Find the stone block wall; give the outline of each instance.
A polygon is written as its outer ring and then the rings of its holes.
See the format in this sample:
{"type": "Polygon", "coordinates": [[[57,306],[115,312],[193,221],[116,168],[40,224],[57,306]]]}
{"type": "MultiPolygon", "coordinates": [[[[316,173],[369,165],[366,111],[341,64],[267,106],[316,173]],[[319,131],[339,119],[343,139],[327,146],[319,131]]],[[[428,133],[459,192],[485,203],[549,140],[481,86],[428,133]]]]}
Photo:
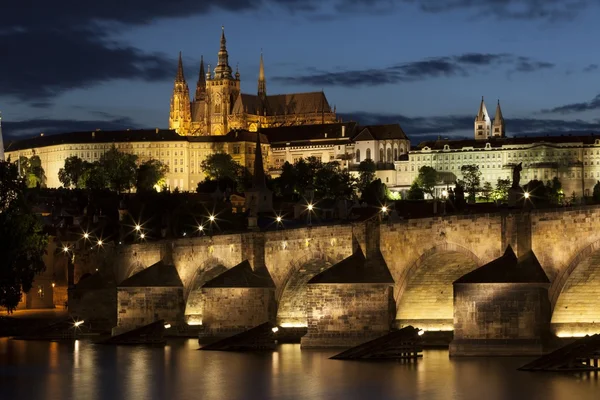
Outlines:
{"type": "Polygon", "coordinates": [[[113,330],[112,334],[117,335],[162,319],[167,323],[174,325],[183,323],[183,314],[184,308],[183,291],[183,287],[119,287],[117,290],[117,325],[113,330]]]}
{"type": "Polygon", "coordinates": [[[204,300],[202,320],[202,329],[200,335],[201,339],[206,339],[226,337],[239,333],[269,321],[274,322],[276,309],[276,305],[273,288],[202,288],[201,293],[204,300]]]}
{"type": "Polygon", "coordinates": [[[94,329],[109,330],[117,324],[117,295],[115,286],[99,289],[72,289],[69,293],[68,310],[70,315],[75,316],[86,321],[92,322],[94,329]]]}
{"type": "Polygon", "coordinates": [[[302,348],[330,347],[351,347],[379,337],[389,332],[395,315],[392,286],[388,284],[309,284],[307,291],[307,309],[308,331],[301,341],[302,348]]]}

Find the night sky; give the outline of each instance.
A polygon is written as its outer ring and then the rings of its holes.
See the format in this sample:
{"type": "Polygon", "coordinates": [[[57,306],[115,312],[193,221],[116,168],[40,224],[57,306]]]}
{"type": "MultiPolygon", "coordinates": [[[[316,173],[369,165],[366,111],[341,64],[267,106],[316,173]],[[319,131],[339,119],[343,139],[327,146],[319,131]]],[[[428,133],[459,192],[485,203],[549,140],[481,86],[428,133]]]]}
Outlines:
{"type": "Polygon", "coordinates": [[[507,135],[555,134],[559,132],[587,133],[600,131],[600,55],[596,40],[600,35],[600,5],[598,0],[177,0],[105,0],[101,2],[75,1],[21,0],[3,8],[0,29],[0,108],[5,136],[25,137],[39,134],[79,130],[168,127],[168,113],[178,52],[182,50],[186,77],[193,94],[198,74],[200,55],[215,68],[222,24],[225,28],[231,67],[239,65],[243,92],[256,94],[259,57],[263,48],[268,94],[324,90],[340,116],[367,124],[399,122],[414,143],[433,136],[472,136],[473,120],[483,95],[492,117],[499,97],[507,124],[507,135]]]}

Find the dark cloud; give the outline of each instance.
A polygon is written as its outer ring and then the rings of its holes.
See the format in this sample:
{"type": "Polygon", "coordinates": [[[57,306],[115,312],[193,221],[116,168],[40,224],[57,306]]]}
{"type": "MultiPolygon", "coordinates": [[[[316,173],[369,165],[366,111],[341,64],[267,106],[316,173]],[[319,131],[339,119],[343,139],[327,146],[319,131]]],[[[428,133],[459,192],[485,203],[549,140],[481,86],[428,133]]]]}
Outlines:
{"type": "MultiPolygon", "coordinates": [[[[454,138],[466,137],[471,138],[474,126],[474,116],[457,115],[422,117],[410,117],[398,114],[383,114],[363,112],[340,114],[344,121],[352,120],[357,121],[362,125],[399,123],[410,139],[413,144],[440,136],[454,138]]],[[[600,132],[600,121],[590,122],[578,120],[573,121],[557,119],[513,118],[506,120],[508,136],[539,136],[569,134],[589,134],[593,132],[600,132]]]]}
{"type": "Polygon", "coordinates": [[[431,58],[424,60],[399,64],[389,67],[347,71],[333,71],[329,72],[315,71],[310,74],[302,76],[282,76],[274,77],[273,80],[288,84],[319,86],[345,86],[350,87],[363,86],[374,86],[404,82],[412,82],[431,78],[461,76],[465,77],[483,67],[495,67],[502,64],[510,67],[512,72],[521,72],[526,73],[544,69],[553,68],[555,64],[533,60],[527,57],[515,56],[508,54],[491,54],[469,53],[461,55],[431,58]]]}
{"type": "Polygon", "coordinates": [[[543,114],[549,114],[553,113],[558,114],[569,114],[587,111],[600,109],[600,94],[595,97],[590,101],[587,102],[573,103],[556,107],[551,109],[545,109],[540,112],[543,114]]]}
{"type": "Polygon", "coordinates": [[[116,116],[105,113],[98,114],[111,119],[85,120],[72,120],[43,118],[18,121],[9,121],[3,120],[2,125],[3,136],[5,137],[5,141],[21,139],[37,136],[41,133],[48,134],[85,131],[94,131],[98,129],[109,130],[136,129],[141,127],[128,118],[116,116]]]}
{"type": "Polygon", "coordinates": [[[592,72],[598,70],[599,66],[598,64],[591,64],[587,66],[583,69],[583,72],[592,72]]]}

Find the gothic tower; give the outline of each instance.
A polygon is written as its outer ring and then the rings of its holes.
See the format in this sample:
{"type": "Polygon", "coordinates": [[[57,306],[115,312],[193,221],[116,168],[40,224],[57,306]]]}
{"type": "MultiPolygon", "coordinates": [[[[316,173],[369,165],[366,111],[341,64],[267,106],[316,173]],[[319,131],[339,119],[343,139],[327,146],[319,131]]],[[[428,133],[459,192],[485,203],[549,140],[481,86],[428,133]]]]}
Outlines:
{"type": "Polygon", "coordinates": [[[491,135],[491,121],[486,107],[484,101],[483,96],[482,98],[478,114],[475,118],[474,126],[475,138],[477,140],[487,140],[491,135]]]}
{"type": "Polygon", "coordinates": [[[204,67],[203,56],[201,56],[200,67],[199,77],[197,83],[196,91],[195,96],[195,101],[202,101],[205,99],[206,95],[206,83],[204,67]]]}
{"type": "Polygon", "coordinates": [[[266,89],[266,82],[264,68],[263,55],[261,50],[260,61],[259,71],[258,86],[258,95],[261,99],[262,98],[266,97],[267,92],[266,89]]]}
{"type": "Polygon", "coordinates": [[[495,137],[501,137],[501,138],[505,137],[505,124],[500,105],[500,101],[498,100],[495,116],[493,123],[492,130],[492,136],[495,137]]]}
{"type": "Polygon", "coordinates": [[[234,77],[228,61],[228,56],[224,31],[223,26],[220,43],[220,49],[218,53],[218,63],[214,70],[214,75],[206,82],[209,98],[209,102],[207,118],[210,123],[210,135],[225,135],[228,131],[228,117],[230,114],[234,103],[240,91],[240,86],[239,73],[234,77]]]}
{"type": "Polygon", "coordinates": [[[169,129],[174,129],[179,135],[186,135],[190,133],[191,125],[191,114],[189,89],[184,76],[181,52],[180,52],[179,57],[178,68],[176,78],[174,84],[173,94],[171,99],[169,123],[169,129]]]}

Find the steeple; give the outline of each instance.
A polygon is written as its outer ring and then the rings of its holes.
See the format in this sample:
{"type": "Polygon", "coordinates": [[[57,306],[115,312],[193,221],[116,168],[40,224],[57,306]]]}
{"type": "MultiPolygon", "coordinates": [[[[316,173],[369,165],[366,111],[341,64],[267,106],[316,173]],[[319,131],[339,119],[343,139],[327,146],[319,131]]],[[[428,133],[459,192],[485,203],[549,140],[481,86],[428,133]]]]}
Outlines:
{"type": "Polygon", "coordinates": [[[487,140],[491,135],[491,122],[484,100],[483,95],[481,101],[477,116],[475,117],[474,128],[474,133],[475,139],[480,140],[487,140]]]}
{"type": "Polygon", "coordinates": [[[499,99],[498,101],[495,116],[493,123],[492,130],[492,136],[495,137],[505,137],[505,124],[501,109],[500,103],[499,99]]]}
{"type": "Polygon", "coordinates": [[[203,56],[201,56],[200,68],[198,81],[197,82],[197,86],[196,90],[195,99],[197,101],[203,100],[205,98],[206,90],[206,80],[205,78],[206,76],[204,68],[203,56]]]}
{"type": "Polygon", "coordinates": [[[253,189],[266,189],[266,180],[264,170],[263,160],[262,153],[260,137],[260,132],[256,132],[257,137],[256,142],[255,156],[254,165],[253,189]]]}
{"type": "Polygon", "coordinates": [[[224,26],[222,26],[222,32],[220,42],[220,49],[218,55],[218,63],[215,69],[215,79],[232,78],[232,70],[228,63],[228,53],[226,47],[226,40],[224,32],[224,26]]]}
{"type": "Polygon", "coordinates": [[[4,149],[2,133],[2,117],[0,112],[0,161],[4,161],[5,160],[4,149]]]}
{"type": "Polygon", "coordinates": [[[175,82],[185,82],[183,66],[182,59],[182,54],[180,50],[179,55],[178,68],[175,82]]]}
{"type": "Polygon", "coordinates": [[[260,62],[259,70],[258,87],[258,96],[263,97],[261,96],[266,96],[266,82],[264,68],[263,54],[261,49],[260,62]]]}

